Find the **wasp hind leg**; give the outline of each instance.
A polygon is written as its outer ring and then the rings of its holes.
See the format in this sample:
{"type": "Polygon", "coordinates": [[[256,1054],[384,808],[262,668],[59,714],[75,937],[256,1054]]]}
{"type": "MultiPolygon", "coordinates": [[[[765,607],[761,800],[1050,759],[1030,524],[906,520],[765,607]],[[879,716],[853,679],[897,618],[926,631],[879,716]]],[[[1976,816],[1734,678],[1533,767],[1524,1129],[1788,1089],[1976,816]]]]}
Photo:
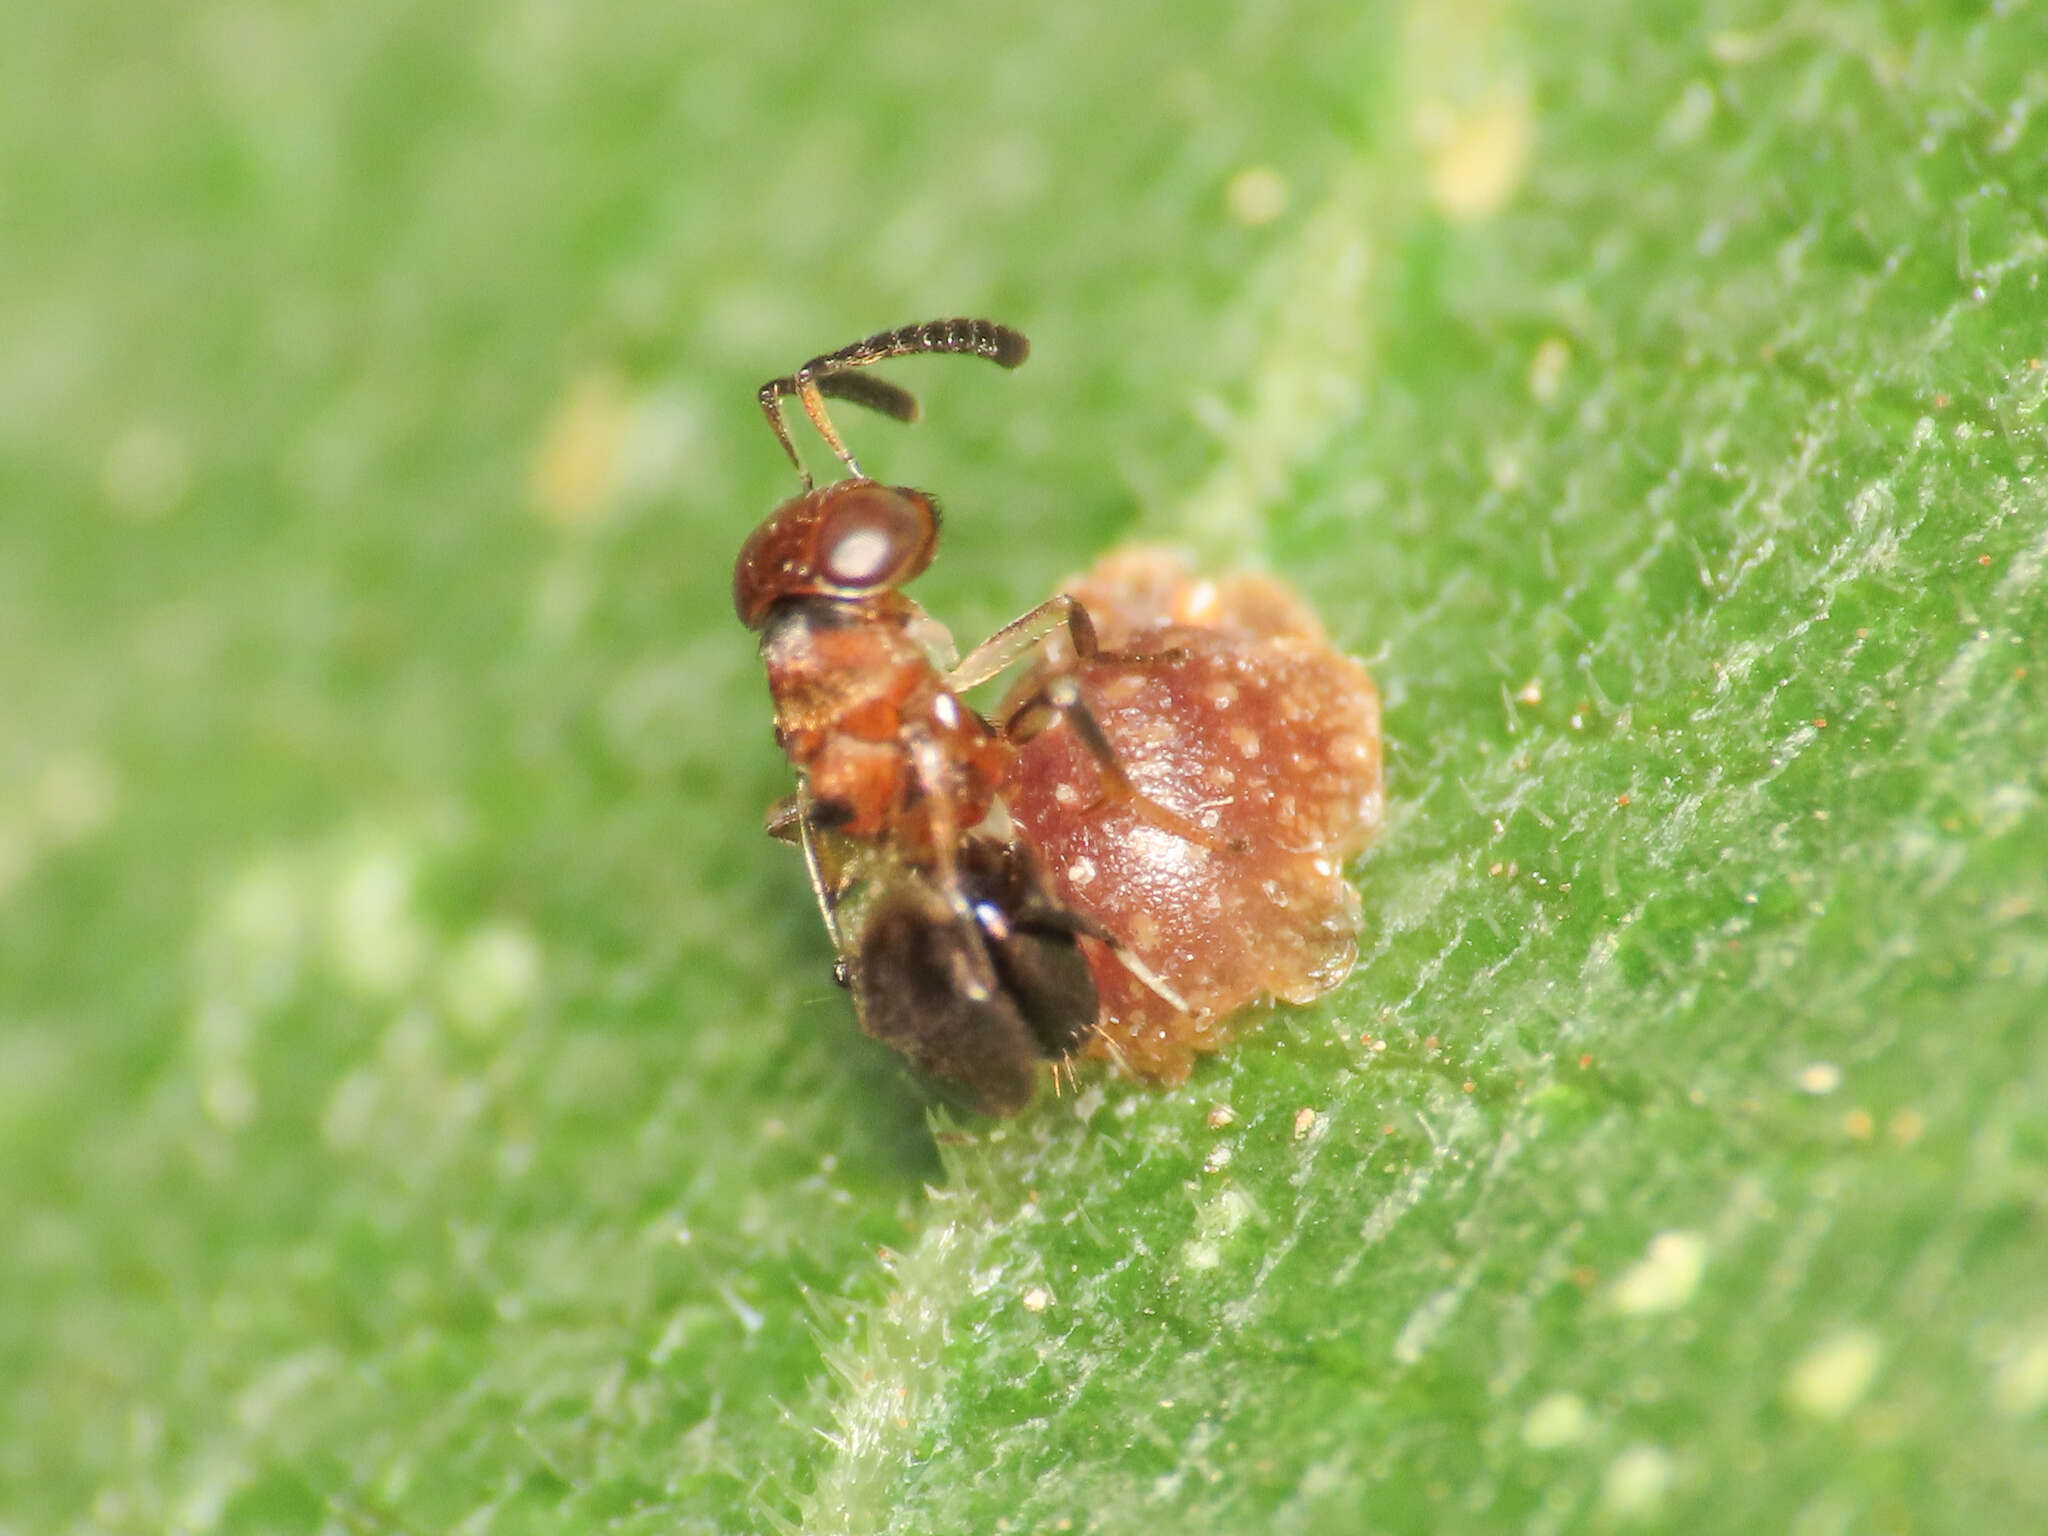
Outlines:
{"type": "MultiPolygon", "coordinates": [[[[1049,925],[1057,924],[1075,935],[1088,938],[1104,946],[1132,977],[1178,1012],[1191,1015],[1195,1010],[1164,979],[1159,976],[1117,935],[1096,919],[1073,908],[1061,906],[1051,915],[1041,920],[1049,925]]],[[[1103,1044],[1122,1061],[1113,1043],[1104,1038],[1103,1044]]]]}
{"type": "Polygon", "coordinates": [[[1096,765],[1101,787],[1095,808],[1127,803],[1143,821],[1212,853],[1227,848],[1226,840],[1145,793],[1130,777],[1114,745],[1109,740],[1072,675],[1055,676],[1031,694],[1001,722],[1004,734],[1017,743],[1027,742],[1064,718],[1096,765]]]}

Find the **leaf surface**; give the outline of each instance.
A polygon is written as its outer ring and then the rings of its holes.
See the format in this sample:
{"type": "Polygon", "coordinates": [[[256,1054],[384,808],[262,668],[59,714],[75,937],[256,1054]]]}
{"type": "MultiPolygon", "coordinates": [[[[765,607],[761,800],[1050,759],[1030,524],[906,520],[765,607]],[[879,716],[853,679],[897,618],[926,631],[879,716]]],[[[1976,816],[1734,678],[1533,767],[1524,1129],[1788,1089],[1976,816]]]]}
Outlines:
{"type": "Polygon", "coordinates": [[[2047,1502],[2042,995],[2048,986],[2048,495],[2043,492],[2048,34],[2031,8],[1504,6],[1039,8],[966,26],[921,8],[193,7],[174,19],[100,3],[21,13],[0,62],[0,699],[0,1506],[21,1530],[1103,1530],[2028,1529],[2047,1502]],[[941,1122],[849,1020],[795,862],[756,830],[785,780],[726,584],[731,551],[789,483],[751,403],[761,378],[882,324],[981,310],[1033,335],[1029,369],[903,363],[926,424],[859,423],[869,466],[946,499],[948,546],[920,593],[972,640],[1123,535],[1172,538],[1294,579],[1385,691],[1391,825],[1358,872],[1369,928],[1354,978],[1165,1095],[1103,1080],[1003,1127],[941,1122]]]}

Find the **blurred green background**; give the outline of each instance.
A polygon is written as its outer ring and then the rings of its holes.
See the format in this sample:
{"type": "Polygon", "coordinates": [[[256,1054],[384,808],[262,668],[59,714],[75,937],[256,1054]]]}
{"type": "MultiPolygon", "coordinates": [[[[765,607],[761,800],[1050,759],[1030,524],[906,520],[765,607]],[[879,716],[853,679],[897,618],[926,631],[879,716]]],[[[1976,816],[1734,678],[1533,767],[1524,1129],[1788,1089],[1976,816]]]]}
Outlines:
{"type": "Polygon", "coordinates": [[[2048,1516],[2048,1046],[2048,490],[2048,26],[2035,6],[1051,5],[973,15],[911,5],[84,4],[7,7],[0,58],[0,1531],[1107,1531],[2028,1530],[2048,1516]],[[1299,581],[1386,691],[1392,821],[1362,880],[1367,956],[1347,986],[1166,1095],[1106,1079],[1009,1127],[946,1121],[853,1025],[795,860],[757,830],[785,783],[750,642],[728,611],[730,554],[792,482],[752,404],[760,379],[884,324],[990,312],[1033,336],[1028,369],[907,363],[927,424],[858,423],[867,467],[946,498],[947,547],[919,593],[972,641],[1121,536],[1168,537],[1299,581]]]}

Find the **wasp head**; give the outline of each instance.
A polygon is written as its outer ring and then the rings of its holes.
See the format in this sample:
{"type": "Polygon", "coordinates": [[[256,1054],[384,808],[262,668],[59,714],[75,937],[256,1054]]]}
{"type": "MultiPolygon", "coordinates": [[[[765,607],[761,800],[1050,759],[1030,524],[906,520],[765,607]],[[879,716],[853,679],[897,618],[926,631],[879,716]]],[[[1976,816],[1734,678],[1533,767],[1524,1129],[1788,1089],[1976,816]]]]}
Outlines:
{"type": "Polygon", "coordinates": [[[756,529],[743,546],[734,569],[734,601],[739,618],[752,630],[764,627],[775,604],[787,598],[822,597],[856,601],[894,590],[923,572],[931,562],[938,542],[939,512],[936,501],[920,491],[855,478],[810,491],[785,503],[756,529]]]}

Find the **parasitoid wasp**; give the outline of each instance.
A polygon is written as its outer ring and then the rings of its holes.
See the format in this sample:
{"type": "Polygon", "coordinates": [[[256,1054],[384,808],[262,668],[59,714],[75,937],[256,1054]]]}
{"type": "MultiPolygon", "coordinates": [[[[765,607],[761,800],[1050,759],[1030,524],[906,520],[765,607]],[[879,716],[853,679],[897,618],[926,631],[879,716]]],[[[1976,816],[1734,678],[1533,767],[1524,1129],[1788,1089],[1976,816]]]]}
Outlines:
{"type": "Polygon", "coordinates": [[[819,356],[759,389],[760,406],[803,486],[748,537],[735,563],[734,600],[740,621],[759,634],[781,745],[797,775],[797,792],[769,812],[769,834],[800,845],[817,903],[865,1032],[901,1052],[922,1075],[981,1113],[1014,1114],[1034,1096],[1041,1061],[1059,1071],[1097,1032],[1099,994],[1080,940],[1098,941],[1163,1002],[1186,1007],[1107,927],[1058,899],[1000,794],[1019,745],[1064,719],[1096,765],[1101,801],[1125,803],[1152,825],[1206,847],[1212,837],[1135,787],[1069,674],[1044,675],[993,720],[970,707],[962,693],[996,677],[1063,629],[1071,655],[1092,667],[1147,664],[1159,658],[1101,649],[1086,608],[1066,594],[1037,606],[957,660],[948,632],[900,589],[930,566],[939,540],[940,508],[928,493],[867,478],[830,420],[826,399],[850,401],[907,422],[919,414],[912,394],[863,369],[891,359],[938,353],[976,356],[1015,369],[1030,351],[1021,333],[985,319],[950,319],[901,327],[819,356]],[[795,397],[849,477],[817,488],[793,443],[782,402],[795,397]]]}

